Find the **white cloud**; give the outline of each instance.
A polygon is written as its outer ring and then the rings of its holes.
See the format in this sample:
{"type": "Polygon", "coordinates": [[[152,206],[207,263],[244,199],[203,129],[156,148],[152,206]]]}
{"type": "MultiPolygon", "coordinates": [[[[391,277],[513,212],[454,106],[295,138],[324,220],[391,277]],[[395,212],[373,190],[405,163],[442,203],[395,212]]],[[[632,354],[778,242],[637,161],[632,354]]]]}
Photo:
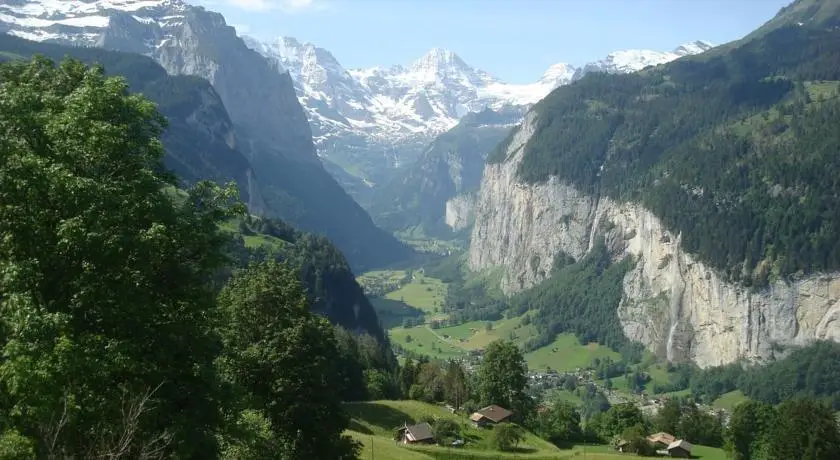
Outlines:
{"type": "Polygon", "coordinates": [[[236,30],[238,36],[248,35],[250,33],[251,29],[247,24],[228,24],[231,26],[236,30]]]}
{"type": "Polygon", "coordinates": [[[321,10],[326,8],[326,4],[321,0],[225,0],[225,2],[245,10],[257,11],[278,10],[289,13],[298,12],[308,10],[321,10]]]}

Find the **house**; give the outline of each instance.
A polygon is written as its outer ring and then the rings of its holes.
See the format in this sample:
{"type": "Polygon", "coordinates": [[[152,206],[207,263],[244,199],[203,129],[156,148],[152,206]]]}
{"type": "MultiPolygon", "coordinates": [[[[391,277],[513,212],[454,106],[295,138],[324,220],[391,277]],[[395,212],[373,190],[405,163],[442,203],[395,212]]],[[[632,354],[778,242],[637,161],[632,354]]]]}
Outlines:
{"type": "Polygon", "coordinates": [[[687,458],[691,458],[691,453],[692,445],[688,442],[684,440],[677,440],[670,444],[667,448],[668,455],[671,457],[687,458]]]}
{"type": "Polygon", "coordinates": [[[615,449],[620,452],[622,453],[626,452],[628,447],[630,443],[628,441],[621,439],[623,440],[618,440],[615,445],[615,449]]]}
{"type": "Polygon", "coordinates": [[[674,436],[668,433],[664,432],[658,432],[647,437],[648,442],[649,442],[657,449],[664,449],[666,448],[677,440],[674,436]]]}
{"type": "Polygon", "coordinates": [[[434,443],[431,426],[427,423],[420,423],[415,425],[410,426],[406,425],[398,430],[399,436],[399,440],[405,444],[424,443],[434,443]]]}
{"type": "Polygon", "coordinates": [[[507,420],[514,414],[512,412],[497,405],[491,405],[474,412],[470,418],[474,425],[478,427],[490,424],[497,424],[507,420]]]}

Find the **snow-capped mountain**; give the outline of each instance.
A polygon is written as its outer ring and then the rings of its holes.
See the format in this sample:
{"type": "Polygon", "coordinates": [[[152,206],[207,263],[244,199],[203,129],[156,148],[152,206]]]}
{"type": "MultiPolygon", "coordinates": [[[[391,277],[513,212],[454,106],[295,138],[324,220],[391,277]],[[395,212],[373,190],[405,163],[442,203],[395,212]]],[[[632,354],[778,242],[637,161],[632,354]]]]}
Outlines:
{"type": "MultiPolygon", "coordinates": [[[[263,208],[250,208],[258,213],[281,218],[303,229],[327,235],[357,266],[374,263],[374,257],[393,262],[408,250],[389,234],[376,227],[369,216],[346,192],[323,166],[316,153],[307,112],[303,109],[291,76],[274,61],[249,48],[220,14],[180,0],[1,0],[0,5],[0,31],[31,40],[77,46],[95,46],[117,51],[139,53],[151,57],[171,75],[190,75],[203,78],[210,83],[232,122],[233,133],[225,138],[229,147],[242,153],[251,166],[255,177],[239,187],[249,187],[249,196],[260,196],[263,208]]],[[[298,76],[306,75],[311,82],[317,80],[319,68],[328,68],[326,61],[319,61],[317,69],[303,66],[298,76]]]]}
{"type": "Polygon", "coordinates": [[[660,65],[677,59],[684,56],[699,54],[715,47],[709,42],[700,40],[690,43],[684,44],[669,52],[659,52],[647,50],[626,50],[618,51],[608,54],[605,58],[585,65],[576,71],[573,79],[578,79],[587,73],[594,71],[612,73],[631,73],[641,70],[646,67],[660,65]]]}
{"type": "Polygon", "coordinates": [[[450,50],[435,48],[407,66],[400,65],[346,70],[328,50],[288,37],[280,37],[268,43],[245,37],[246,45],[278,63],[278,68],[288,70],[310,121],[319,155],[325,160],[351,166],[355,174],[377,183],[389,174],[381,168],[389,169],[411,162],[431,139],[454,126],[467,113],[480,111],[486,108],[499,109],[514,106],[528,106],[537,102],[557,87],[571,82],[592,71],[619,73],[633,72],[648,66],[662,64],[686,55],[699,53],[711,48],[711,44],[700,41],[683,45],[669,53],[644,50],[617,51],[600,60],[578,68],[561,62],[550,67],[538,81],[530,84],[513,84],[507,83],[482,70],[473,68],[450,50]]]}

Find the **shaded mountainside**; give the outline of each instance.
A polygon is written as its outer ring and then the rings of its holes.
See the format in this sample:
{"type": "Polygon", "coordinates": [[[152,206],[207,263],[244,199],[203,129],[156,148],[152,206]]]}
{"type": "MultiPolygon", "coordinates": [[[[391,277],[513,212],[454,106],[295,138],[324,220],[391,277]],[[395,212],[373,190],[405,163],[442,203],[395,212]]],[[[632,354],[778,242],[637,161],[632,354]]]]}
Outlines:
{"type": "Polygon", "coordinates": [[[66,52],[71,55],[82,49],[78,45],[100,47],[117,51],[145,54],[153,58],[171,75],[191,75],[208,80],[228,113],[236,140],[235,148],[246,156],[257,177],[251,185],[265,201],[265,207],[256,207],[251,211],[283,219],[303,229],[326,235],[344,251],[354,268],[361,269],[390,263],[407,257],[411,252],[388,233],[376,227],[365,211],[342,189],[322,166],[316,155],[306,114],[298,101],[290,75],[278,70],[275,63],[247,47],[220,14],[176,0],[155,0],[88,3],[79,1],[57,2],[34,0],[24,6],[13,4],[0,5],[2,30],[41,42],[75,46],[66,52]]]}
{"type": "Polygon", "coordinates": [[[379,343],[387,345],[387,340],[375,311],[358,283],[347,261],[340,251],[326,238],[298,230],[278,219],[266,219],[249,216],[243,219],[230,222],[223,228],[233,236],[229,250],[233,268],[243,268],[251,261],[276,260],[287,263],[298,270],[312,302],[313,310],[325,316],[333,323],[357,333],[365,332],[376,338],[379,343]]]}
{"type": "MultiPolygon", "coordinates": [[[[793,4],[747,40],[631,75],[591,74],[572,84],[559,88],[533,108],[520,126],[489,155],[476,204],[468,263],[474,271],[504,266],[501,287],[509,295],[551,278],[553,261],[560,254],[580,263],[603,241],[614,260],[632,256],[633,265],[620,280],[622,293],[617,313],[626,337],[671,360],[692,360],[704,367],[742,359],[763,360],[789,346],[803,346],[817,339],[840,340],[840,238],[840,157],[836,156],[840,139],[840,32],[832,15],[818,14],[819,20],[784,17],[813,1],[793,4]]],[[[547,338],[566,320],[562,315],[551,323],[547,338]]],[[[840,2],[818,2],[818,11],[827,11],[840,2]]],[[[552,306],[551,296],[547,285],[541,303],[552,306]]]]}
{"type": "Polygon", "coordinates": [[[496,111],[488,109],[467,115],[452,129],[438,136],[427,148],[421,156],[403,175],[392,180],[374,195],[370,210],[379,225],[391,230],[402,230],[419,227],[425,235],[440,237],[452,237],[452,231],[444,221],[446,202],[457,195],[475,191],[479,186],[486,156],[500,140],[504,138],[513,125],[521,119],[522,109],[513,108],[496,111]]]}
{"type": "Polygon", "coordinates": [[[165,165],[187,183],[207,178],[219,182],[234,180],[239,185],[241,197],[259,213],[259,193],[252,197],[249,185],[253,172],[248,161],[242,153],[236,149],[233,127],[224,106],[211,85],[201,78],[186,76],[170,76],[150,58],[134,54],[123,53],[94,48],[77,48],[34,42],[0,34],[0,51],[3,59],[28,58],[35,54],[40,54],[58,61],[69,55],[89,64],[101,63],[108,74],[125,77],[132,91],[142,93],[155,102],[163,115],[168,119],[169,125],[162,138],[167,154],[164,159],[165,165]]]}

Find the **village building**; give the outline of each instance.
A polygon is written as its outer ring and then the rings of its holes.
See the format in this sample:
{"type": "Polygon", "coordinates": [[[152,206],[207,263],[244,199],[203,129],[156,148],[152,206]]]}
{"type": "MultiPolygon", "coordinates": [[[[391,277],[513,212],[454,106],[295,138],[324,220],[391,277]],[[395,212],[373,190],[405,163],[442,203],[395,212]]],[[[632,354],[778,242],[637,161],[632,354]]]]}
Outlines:
{"type": "Polygon", "coordinates": [[[670,444],[667,448],[668,455],[671,457],[684,458],[691,458],[691,453],[692,445],[688,442],[684,440],[677,440],[670,444]]]}
{"type": "Polygon", "coordinates": [[[399,441],[405,444],[426,443],[433,443],[434,439],[431,426],[427,423],[420,423],[412,426],[406,425],[398,430],[398,435],[399,441]]]}
{"type": "Polygon", "coordinates": [[[490,405],[475,412],[471,415],[470,419],[476,427],[480,427],[500,423],[509,419],[513,414],[512,412],[497,405],[490,405]]]}
{"type": "Polygon", "coordinates": [[[647,437],[648,442],[649,442],[658,450],[663,450],[669,448],[667,447],[677,440],[675,436],[665,432],[658,432],[647,437]]]}

